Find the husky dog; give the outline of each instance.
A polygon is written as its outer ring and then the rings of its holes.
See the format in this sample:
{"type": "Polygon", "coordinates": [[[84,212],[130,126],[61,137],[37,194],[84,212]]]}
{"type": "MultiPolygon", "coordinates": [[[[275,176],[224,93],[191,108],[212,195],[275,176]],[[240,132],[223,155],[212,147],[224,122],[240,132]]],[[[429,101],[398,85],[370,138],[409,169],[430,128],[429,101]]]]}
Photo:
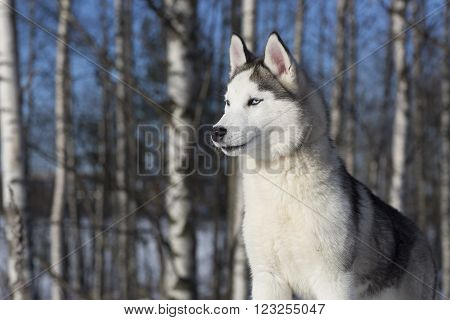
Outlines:
{"type": "Polygon", "coordinates": [[[263,58],[255,58],[238,35],[232,35],[230,49],[230,79],[225,97],[225,113],[212,130],[213,143],[227,155],[241,157],[245,210],[243,225],[243,235],[252,275],[252,295],[254,299],[291,299],[293,294],[305,299],[433,299],[435,290],[435,270],[431,252],[423,235],[410,220],[381,200],[346,171],[329,136],[328,116],[325,104],[304,73],[297,65],[278,35],[273,32],[267,41],[263,58]]]}

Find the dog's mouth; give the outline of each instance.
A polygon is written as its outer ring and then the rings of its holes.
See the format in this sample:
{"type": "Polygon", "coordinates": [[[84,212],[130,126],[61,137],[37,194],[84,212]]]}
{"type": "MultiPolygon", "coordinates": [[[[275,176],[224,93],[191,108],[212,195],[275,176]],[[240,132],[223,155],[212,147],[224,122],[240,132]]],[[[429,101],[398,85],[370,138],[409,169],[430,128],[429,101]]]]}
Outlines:
{"type": "Polygon", "coordinates": [[[237,150],[245,147],[248,143],[244,143],[244,144],[232,146],[221,146],[221,149],[224,151],[229,152],[237,150]]]}
{"type": "Polygon", "coordinates": [[[243,143],[244,144],[230,146],[220,145],[221,150],[226,154],[229,154],[235,151],[244,149],[247,145],[248,145],[253,141],[255,137],[251,137],[247,142],[243,143]]]}

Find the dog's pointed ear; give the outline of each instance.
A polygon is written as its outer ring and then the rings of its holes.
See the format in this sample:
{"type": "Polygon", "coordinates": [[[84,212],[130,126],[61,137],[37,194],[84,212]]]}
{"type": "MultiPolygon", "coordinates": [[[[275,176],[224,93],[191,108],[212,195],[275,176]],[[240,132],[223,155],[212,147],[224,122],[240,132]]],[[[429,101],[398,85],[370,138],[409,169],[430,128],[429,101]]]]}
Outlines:
{"type": "Polygon", "coordinates": [[[231,41],[229,50],[230,64],[230,76],[232,76],[238,67],[240,67],[254,59],[253,55],[247,48],[242,38],[236,34],[232,34],[231,41]]]}
{"type": "Polygon", "coordinates": [[[296,68],[295,61],[279,36],[275,31],[269,37],[265,48],[264,63],[274,75],[284,82],[291,82],[295,81],[296,77],[296,68]]]}

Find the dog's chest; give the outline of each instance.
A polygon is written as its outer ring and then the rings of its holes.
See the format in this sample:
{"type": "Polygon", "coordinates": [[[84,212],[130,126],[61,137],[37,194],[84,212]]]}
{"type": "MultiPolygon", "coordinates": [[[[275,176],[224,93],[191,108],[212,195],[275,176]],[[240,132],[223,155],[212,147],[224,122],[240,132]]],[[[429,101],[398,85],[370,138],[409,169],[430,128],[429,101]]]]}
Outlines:
{"type": "Polygon", "coordinates": [[[329,209],[329,203],[319,187],[311,185],[306,181],[300,182],[296,179],[290,179],[284,176],[267,180],[263,175],[253,175],[244,179],[245,212],[244,225],[244,234],[247,251],[253,270],[259,268],[272,268],[272,271],[278,272],[296,287],[308,287],[310,282],[328,270],[329,256],[329,243],[334,241],[328,235],[333,234],[333,225],[320,215],[320,211],[324,212],[329,209]]]}

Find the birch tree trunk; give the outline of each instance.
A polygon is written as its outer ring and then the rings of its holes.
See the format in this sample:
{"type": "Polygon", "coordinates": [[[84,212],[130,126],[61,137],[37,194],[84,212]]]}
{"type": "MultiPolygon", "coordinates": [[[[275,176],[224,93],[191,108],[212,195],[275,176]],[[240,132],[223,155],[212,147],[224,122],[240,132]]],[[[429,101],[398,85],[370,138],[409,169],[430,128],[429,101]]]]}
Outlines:
{"type": "Polygon", "coordinates": [[[240,171],[238,158],[232,159],[233,172],[228,179],[228,205],[227,205],[229,212],[229,230],[228,237],[229,241],[230,259],[231,266],[230,271],[230,298],[234,300],[243,300],[247,298],[248,294],[248,280],[249,276],[248,267],[245,249],[242,232],[242,223],[244,212],[244,208],[242,178],[242,174],[240,171]]]}
{"type": "MultiPolygon", "coordinates": [[[[414,163],[415,187],[416,215],[416,221],[421,230],[425,232],[427,224],[427,210],[425,202],[425,195],[424,158],[424,146],[423,131],[424,101],[422,87],[422,76],[423,70],[422,57],[422,53],[424,46],[424,41],[423,36],[420,30],[425,27],[425,23],[421,22],[414,30],[413,35],[413,55],[412,78],[412,102],[414,105],[414,134],[415,146],[414,163]]],[[[414,20],[419,21],[424,15],[424,2],[421,0],[412,1],[413,8],[414,20]]]]}
{"type": "Polygon", "coordinates": [[[173,103],[172,116],[169,122],[167,148],[169,180],[170,187],[166,193],[166,206],[169,219],[169,234],[170,260],[166,265],[164,284],[164,293],[167,299],[192,299],[196,298],[195,238],[194,226],[192,222],[193,214],[186,166],[189,162],[191,153],[190,146],[193,137],[192,126],[192,109],[195,92],[194,58],[192,51],[194,43],[194,29],[196,17],[196,0],[164,0],[164,4],[174,26],[178,32],[168,28],[166,48],[168,65],[167,92],[170,99],[173,103]]]}
{"type": "MultiPolygon", "coordinates": [[[[441,129],[442,144],[441,179],[440,205],[441,227],[441,241],[442,263],[442,293],[449,298],[450,294],[450,204],[450,174],[449,170],[450,166],[450,71],[448,50],[444,53],[443,66],[442,93],[442,109],[440,129],[441,129]]],[[[445,41],[448,47],[450,44],[450,6],[447,1],[445,12],[445,41]]]]}
{"type": "Polygon", "coordinates": [[[355,64],[357,60],[357,33],[355,0],[348,0],[348,6],[349,32],[350,30],[349,39],[349,48],[350,52],[349,56],[350,62],[349,64],[354,66],[350,69],[349,82],[349,98],[348,105],[349,111],[346,120],[346,128],[345,133],[347,137],[346,146],[346,152],[345,157],[347,169],[351,174],[355,174],[355,160],[356,152],[355,148],[356,140],[356,116],[357,112],[356,110],[357,70],[358,66],[355,64]]]}
{"type": "Polygon", "coordinates": [[[256,0],[242,0],[242,35],[245,42],[250,51],[255,49],[255,29],[256,23],[255,19],[256,13],[256,0]]]}
{"type": "Polygon", "coordinates": [[[12,10],[12,0],[0,1],[0,106],[1,128],[2,191],[3,210],[5,214],[6,226],[5,230],[8,247],[8,275],[12,299],[26,299],[30,296],[27,284],[28,277],[25,247],[26,247],[25,221],[26,199],[23,144],[23,135],[19,94],[18,69],[16,51],[17,46],[14,14],[12,10]]]}
{"type": "MultiPolygon", "coordinates": [[[[127,94],[127,98],[126,119],[128,131],[127,138],[127,155],[128,159],[127,162],[128,188],[127,192],[128,196],[128,211],[133,212],[136,208],[136,186],[137,170],[136,130],[132,94],[127,94]]],[[[135,232],[136,228],[136,215],[132,214],[126,220],[127,231],[126,238],[127,261],[128,265],[127,270],[128,286],[129,284],[128,295],[128,299],[135,299],[137,291],[137,276],[136,249],[135,251],[137,237],[135,232]]],[[[133,0],[126,0],[125,5],[125,17],[124,26],[125,36],[124,47],[126,66],[126,82],[136,88],[133,77],[133,39],[134,37],[132,29],[133,19],[133,0]]],[[[132,93],[128,89],[127,93],[132,93]]]]}
{"type": "Polygon", "coordinates": [[[344,102],[345,84],[345,76],[341,73],[345,70],[346,64],[345,58],[346,44],[346,38],[345,34],[346,24],[346,13],[348,5],[348,0],[339,0],[337,4],[337,14],[336,37],[335,55],[334,76],[337,77],[333,88],[331,101],[330,130],[331,138],[336,140],[338,143],[341,121],[341,115],[344,102]]]}
{"type": "Polygon", "coordinates": [[[392,177],[390,189],[390,204],[402,212],[404,203],[404,179],[406,160],[406,148],[409,118],[410,116],[410,104],[408,100],[408,82],[406,52],[406,35],[403,31],[406,26],[405,16],[406,6],[406,0],[393,0],[392,11],[393,36],[396,37],[393,44],[394,54],[394,62],[397,79],[397,86],[395,102],[395,114],[392,137],[392,177]]]}
{"type": "Polygon", "coordinates": [[[296,60],[299,65],[302,65],[302,50],[304,38],[304,27],[305,23],[304,22],[305,18],[306,6],[305,0],[297,0],[297,8],[295,21],[294,42],[294,55],[296,60]]]}
{"type": "MultiPolygon", "coordinates": [[[[67,95],[69,70],[68,51],[66,44],[68,41],[68,26],[70,14],[70,0],[61,0],[59,10],[58,38],[62,40],[57,42],[55,81],[55,122],[56,126],[55,143],[56,162],[54,188],[53,200],[51,212],[51,272],[58,278],[62,278],[63,270],[63,263],[61,262],[63,253],[63,244],[62,229],[65,201],[67,170],[67,150],[68,136],[67,117],[69,96],[67,95]]],[[[58,282],[54,280],[51,287],[51,293],[52,299],[63,299],[63,292],[58,282]]]]}
{"type": "Polygon", "coordinates": [[[131,0],[116,0],[115,3],[117,29],[116,38],[116,68],[118,72],[119,80],[116,86],[117,107],[116,114],[116,168],[117,206],[118,219],[122,219],[119,224],[118,247],[118,257],[119,289],[121,298],[130,298],[130,293],[132,289],[130,285],[130,271],[131,259],[134,259],[134,255],[130,250],[130,240],[129,236],[130,224],[131,219],[125,217],[130,211],[130,200],[129,193],[130,189],[129,172],[130,158],[129,136],[131,133],[130,129],[129,116],[131,106],[130,101],[130,97],[126,89],[125,83],[129,83],[131,77],[130,64],[127,45],[127,20],[130,19],[131,0]]]}

